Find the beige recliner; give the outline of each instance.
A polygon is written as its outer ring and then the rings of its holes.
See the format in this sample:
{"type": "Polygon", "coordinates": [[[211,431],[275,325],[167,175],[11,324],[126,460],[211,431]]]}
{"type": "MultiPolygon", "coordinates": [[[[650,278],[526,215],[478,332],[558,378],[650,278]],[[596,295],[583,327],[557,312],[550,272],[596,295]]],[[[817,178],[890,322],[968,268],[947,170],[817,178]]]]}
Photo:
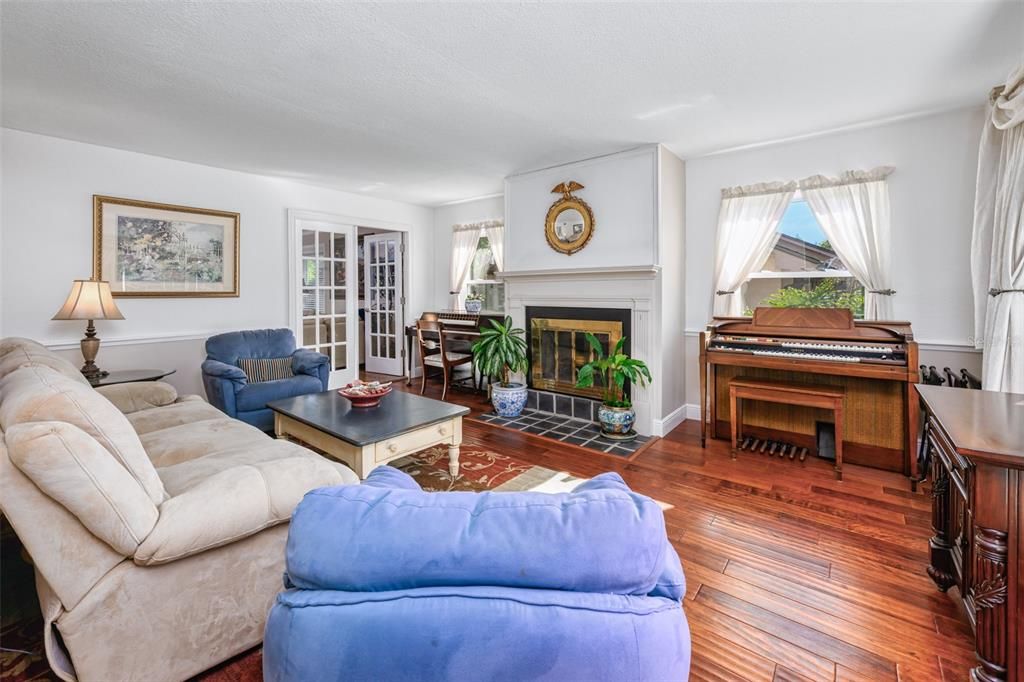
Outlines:
{"type": "Polygon", "coordinates": [[[0,340],[0,507],[31,556],[44,620],[47,657],[56,673],[66,680],[182,680],[260,643],[270,604],[281,587],[288,519],[299,500],[311,488],[358,483],[354,472],[297,445],[271,439],[255,428],[228,417],[196,396],[178,397],[174,388],[164,383],[137,383],[93,389],[72,364],[26,338],[0,340]]]}

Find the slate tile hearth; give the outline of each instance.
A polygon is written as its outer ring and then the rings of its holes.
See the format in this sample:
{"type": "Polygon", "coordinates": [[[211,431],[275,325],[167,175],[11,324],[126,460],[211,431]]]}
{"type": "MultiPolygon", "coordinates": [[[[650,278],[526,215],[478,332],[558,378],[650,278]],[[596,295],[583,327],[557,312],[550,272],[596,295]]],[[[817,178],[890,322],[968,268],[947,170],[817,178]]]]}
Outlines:
{"type": "MultiPolygon", "coordinates": [[[[605,453],[625,457],[631,456],[651,439],[638,435],[634,440],[622,442],[608,439],[601,436],[600,428],[592,421],[552,413],[527,407],[518,418],[511,419],[500,417],[492,413],[485,413],[475,418],[480,421],[513,429],[605,453]]],[[[541,394],[539,402],[546,403],[545,394],[541,394]]],[[[548,394],[547,399],[553,397],[548,394]]]]}

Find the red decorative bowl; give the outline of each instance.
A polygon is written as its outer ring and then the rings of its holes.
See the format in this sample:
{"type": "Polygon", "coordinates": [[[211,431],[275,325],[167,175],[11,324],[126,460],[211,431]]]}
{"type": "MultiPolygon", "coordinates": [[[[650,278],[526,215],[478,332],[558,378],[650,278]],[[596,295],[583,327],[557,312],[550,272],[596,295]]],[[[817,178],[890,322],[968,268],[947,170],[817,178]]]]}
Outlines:
{"type": "Polygon", "coordinates": [[[381,399],[393,390],[390,385],[385,386],[378,389],[368,389],[364,388],[358,391],[352,391],[360,384],[349,384],[338,391],[342,396],[350,400],[353,407],[362,408],[374,407],[380,404],[381,399]]]}

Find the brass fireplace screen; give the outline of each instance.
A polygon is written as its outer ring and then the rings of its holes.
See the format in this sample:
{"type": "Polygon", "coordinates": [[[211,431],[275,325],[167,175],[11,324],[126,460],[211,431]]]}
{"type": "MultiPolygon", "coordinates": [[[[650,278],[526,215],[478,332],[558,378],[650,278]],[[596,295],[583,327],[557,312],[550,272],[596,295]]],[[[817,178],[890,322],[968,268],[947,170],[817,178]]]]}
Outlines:
{"type": "Polygon", "coordinates": [[[531,346],[531,384],[533,388],[601,399],[603,394],[604,378],[596,376],[594,387],[584,389],[575,387],[578,368],[592,359],[593,352],[585,336],[587,332],[594,334],[602,344],[606,352],[616,344],[623,335],[622,321],[581,320],[545,318],[533,318],[530,322],[531,346]]]}

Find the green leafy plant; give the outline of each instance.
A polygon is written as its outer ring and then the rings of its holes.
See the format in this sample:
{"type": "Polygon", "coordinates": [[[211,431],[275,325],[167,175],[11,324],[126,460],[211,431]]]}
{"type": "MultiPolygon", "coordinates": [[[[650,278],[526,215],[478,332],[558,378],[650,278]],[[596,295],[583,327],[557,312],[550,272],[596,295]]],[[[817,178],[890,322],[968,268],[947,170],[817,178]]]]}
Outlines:
{"type": "MultiPolygon", "coordinates": [[[[782,288],[762,300],[761,305],[776,307],[803,307],[848,308],[852,310],[855,318],[862,318],[864,313],[864,287],[858,287],[852,290],[843,290],[841,281],[834,278],[823,278],[817,282],[813,288],[806,289],[796,286],[789,286],[782,288]]],[[[747,315],[752,314],[752,310],[748,309],[747,315]]]]}
{"type": "Polygon", "coordinates": [[[465,298],[466,301],[484,301],[485,299],[484,295],[479,293],[468,293],[465,298]]]}
{"type": "Polygon", "coordinates": [[[503,387],[509,387],[511,374],[526,371],[528,366],[526,351],[525,331],[520,328],[514,328],[511,317],[506,317],[503,323],[492,319],[489,326],[481,330],[480,339],[473,344],[472,349],[476,366],[484,374],[492,378],[500,379],[503,387]]]}
{"type": "Polygon", "coordinates": [[[645,386],[652,381],[651,373],[643,361],[631,358],[622,352],[626,338],[621,338],[606,357],[602,343],[591,333],[587,333],[585,337],[593,350],[593,359],[578,369],[576,388],[589,388],[593,386],[597,376],[603,377],[604,394],[603,401],[606,406],[628,408],[632,406],[630,401],[625,396],[625,384],[627,380],[640,386],[645,386]]]}

